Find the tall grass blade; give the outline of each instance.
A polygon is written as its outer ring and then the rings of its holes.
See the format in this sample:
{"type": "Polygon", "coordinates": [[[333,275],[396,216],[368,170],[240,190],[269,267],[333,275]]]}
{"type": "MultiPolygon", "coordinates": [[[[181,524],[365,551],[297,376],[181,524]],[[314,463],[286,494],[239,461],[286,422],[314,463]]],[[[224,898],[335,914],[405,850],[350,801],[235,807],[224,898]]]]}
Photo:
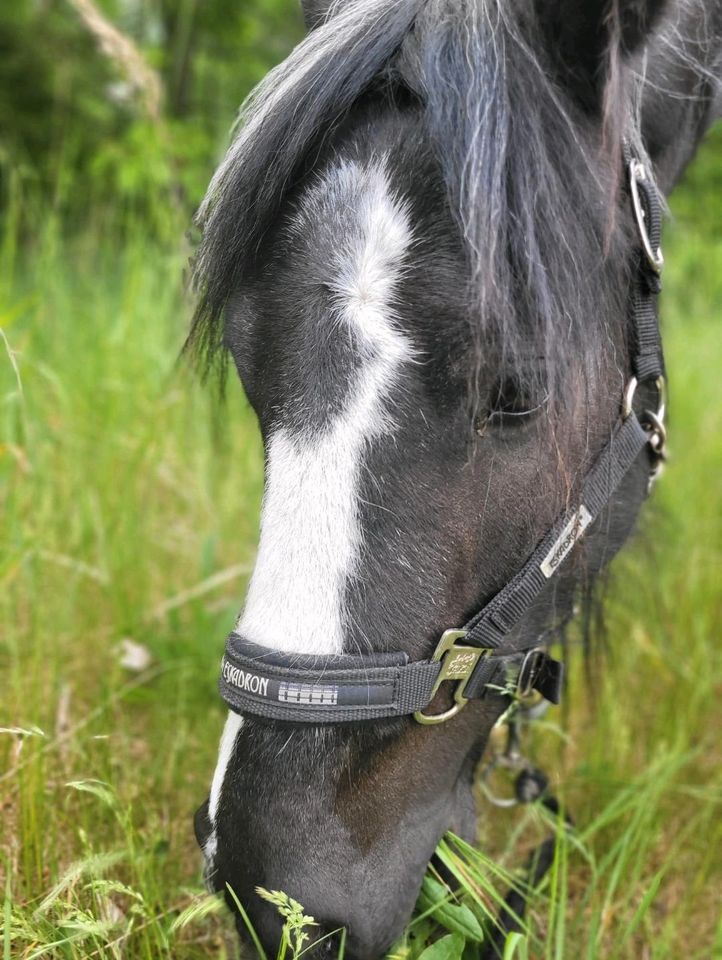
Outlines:
{"type": "Polygon", "coordinates": [[[245,909],[238,898],[230,884],[226,882],[226,887],[247,929],[255,948],[256,948],[260,960],[268,960],[267,956],[253,925],[245,909]]]}

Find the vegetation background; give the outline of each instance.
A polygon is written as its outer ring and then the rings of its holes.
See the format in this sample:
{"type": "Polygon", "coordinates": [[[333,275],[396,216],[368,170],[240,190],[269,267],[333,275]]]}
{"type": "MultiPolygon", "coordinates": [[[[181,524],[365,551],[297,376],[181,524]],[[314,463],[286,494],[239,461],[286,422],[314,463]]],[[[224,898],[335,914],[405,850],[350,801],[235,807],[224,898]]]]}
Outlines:
{"type": "MultiPolygon", "coordinates": [[[[223,407],[177,360],[190,317],[183,281],[193,241],[188,229],[242,97],[272,64],[282,59],[303,33],[296,0],[17,0],[0,5],[0,613],[0,857],[3,958],[223,958],[237,955],[228,916],[203,895],[190,815],[207,792],[224,712],[215,692],[217,663],[253,561],[262,481],[262,455],[254,420],[235,382],[223,407]]],[[[722,743],[718,705],[722,689],[720,578],[722,571],[722,342],[722,135],[713,133],[672,202],[663,306],[671,380],[673,457],[635,542],[614,565],[608,605],[609,647],[591,693],[576,662],[567,711],[535,734],[535,756],[543,758],[576,820],[576,833],[559,830],[554,871],[532,903],[530,933],[508,942],[508,956],[570,958],[722,958],[722,743]]],[[[549,826],[538,809],[507,815],[482,804],[479,837],[486,856],[445,843],[439,852],[461,879],[462,893],[452,896],[430,874],[415,919],[392,956],[436,960],[477,957],[482,924],[506,878],[549,826]]]]}

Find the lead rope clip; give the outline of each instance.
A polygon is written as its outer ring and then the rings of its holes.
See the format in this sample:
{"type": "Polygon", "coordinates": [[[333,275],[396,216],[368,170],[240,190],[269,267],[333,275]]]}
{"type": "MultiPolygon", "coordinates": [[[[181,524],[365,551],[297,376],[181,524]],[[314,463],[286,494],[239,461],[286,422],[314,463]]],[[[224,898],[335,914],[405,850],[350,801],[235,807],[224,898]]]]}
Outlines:
{"type": "Polygon", "coordinates": [[[511,711],[502,722],[507,731],[506,740],[503,749],[494,753],[488,762],[482,767],[479,781],[482,792],[489,803],[500,808],[512,808],[518,805],[531,803],[542,798],[548,787],[548,779],[542,771],[536,768],[521,750],[522,725],[526,725],[543,716],[551,705],[548,701],[542,700],[528,705],[517,702],[512,706],[511,711]],[[515,774],[513,795],[501,796],[492,786],[492,779],[499,770],[515,774]]]}

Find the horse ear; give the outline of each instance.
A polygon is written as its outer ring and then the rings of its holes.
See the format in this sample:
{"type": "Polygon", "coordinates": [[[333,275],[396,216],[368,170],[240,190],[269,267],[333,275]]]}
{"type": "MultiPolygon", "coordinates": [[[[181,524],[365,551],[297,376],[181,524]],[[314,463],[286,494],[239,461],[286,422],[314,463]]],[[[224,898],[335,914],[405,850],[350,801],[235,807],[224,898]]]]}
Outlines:
{"type": "Polygon", "coordinates": [[[539,20],[548,33],[552,55],[564,80],[587,108],[597,108],[601,106],[604,90],[619,57],[629,57],[642,47],[655,27],[667,4],[667,0],[552,0],[536,0],[539,20]]]}

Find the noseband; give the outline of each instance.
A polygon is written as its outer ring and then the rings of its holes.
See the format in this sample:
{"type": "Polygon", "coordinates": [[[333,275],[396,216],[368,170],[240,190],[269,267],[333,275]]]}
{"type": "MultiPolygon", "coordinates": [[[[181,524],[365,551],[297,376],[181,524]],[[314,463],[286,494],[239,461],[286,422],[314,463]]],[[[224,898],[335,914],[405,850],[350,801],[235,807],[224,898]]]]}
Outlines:
{"type": "Polygon", "coordinates": [[[558,518],[521,568],[496,595],[460,629],[445,630],[431,659],[411,661],[405,653],[314,656],[290,654],[258,645],[233,632],[227,640],[219,686],[222,698],[233,711],[281,721],[309,724],[345,723],[411,715],[421,724],[439,724],[456,715],[470,700],[502,695],[523,697],[534,690],[553,703],[560,702],[564,666],[547,655],[544,634],[532,643],[515,635],[515,630],[542,590],[556,577],[572,549],[610,501],[643,450],[649,452],[651,484],[666,454],[664,364],[657,309],[663,259],[660,245],[662,208],[655,184],[642,163],[625,148],[629,193],[640,241],[635,250],[631,295],[632,347],[632,375],[624,391],[620,414],[610,439],[585,477],[577,507],[558,518]],[[442,713],[425,713],[443,682],[454,683],[453,705],[442,713]],[[639,385],[648,383],[656,395],[656,409],[636,413],[633,404],[639,385]]]}

